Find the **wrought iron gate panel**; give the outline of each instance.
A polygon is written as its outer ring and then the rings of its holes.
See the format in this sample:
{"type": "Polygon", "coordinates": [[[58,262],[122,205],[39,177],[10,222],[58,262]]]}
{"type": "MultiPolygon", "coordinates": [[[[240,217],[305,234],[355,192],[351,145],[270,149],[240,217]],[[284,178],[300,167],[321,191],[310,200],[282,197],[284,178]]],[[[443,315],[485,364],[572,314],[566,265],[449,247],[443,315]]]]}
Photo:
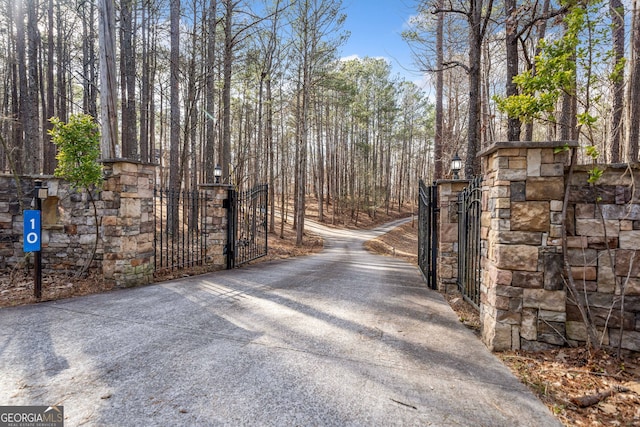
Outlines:
{"type": "Polygon", "coordinates": [[[421,180],[419,181],[418,220],[418,264],[426,280],[428,286],[432,289],[437,289],[437,267],[436,263],[437,259],[437,218],[438,214],[437,201],[437,185],[428,186],[421,180]]]}
{"type": "Polygon", "coordinates": [[[204,234],[205,226],[205,211],[207,203],[206,193],[198,190],[176,190],[164,188],[155,188],[154,193],[154,209],[155,227],[154,246],[156,270],[166,269],[170,270],[188,268],[206,263],[207,240],[204,234]]]}
{"type": "Polygon", "coordinates": [[[233,189],[229,191],[227,262],[227,268],[231,269],[258,258],[266,255],[268,248],[268,232],[267,228],[268,204],[268,184],[260,184],[247,191],[239,192],[233,189]]]}
{"type": "Polygon", "coordinates": [[[482,177],[475,177],[470,183],[468,187],[458,194],[458,272],[457,285],[464,298],[478,309],[480,304],[481,263],[481,246],[480,233],[481,223],[482,177]]]}

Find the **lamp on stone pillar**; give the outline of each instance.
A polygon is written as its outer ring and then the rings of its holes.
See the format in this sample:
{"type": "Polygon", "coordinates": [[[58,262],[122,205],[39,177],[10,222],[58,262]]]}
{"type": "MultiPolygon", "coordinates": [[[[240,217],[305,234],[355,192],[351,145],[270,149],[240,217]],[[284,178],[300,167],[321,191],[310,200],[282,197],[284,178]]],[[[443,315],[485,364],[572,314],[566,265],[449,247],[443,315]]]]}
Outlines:
{"type": "Polygon", "coordinates": [[[219,164],[216,164],[215,168],[214,169],[215,182],[216,184],[220,184],[220,178],[222,174],[222,170],[219,164]]]}
{"type": "Polygon", "coordinates": [[[458,154],[458,152],[457,151],[451,161],[451,170],[453,174],[453,179],[459,179],[459,171],[461,170],[462,166],[462,161],[458,154]]]}

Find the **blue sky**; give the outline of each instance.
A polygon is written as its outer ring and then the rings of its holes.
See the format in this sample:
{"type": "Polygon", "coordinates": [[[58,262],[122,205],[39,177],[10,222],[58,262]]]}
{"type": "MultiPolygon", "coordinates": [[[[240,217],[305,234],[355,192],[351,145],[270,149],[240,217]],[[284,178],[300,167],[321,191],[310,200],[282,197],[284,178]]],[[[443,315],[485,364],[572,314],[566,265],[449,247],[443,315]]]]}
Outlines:
{"type": "Polygon", "coordinates": [[[406,80],[413,81],[419,84],[423,79],[421,74],[415,68],[409,46],[400,36],[405,24],[411,15],[415,14],[415,0],[343,0],[344,13],[348,16],[343,28],[351,32],[350,38],[341,49],[341,57],[357,56],[361,58],[366,56],[373,57],[383,57],[389,60],[392,66],[394,75],[399,74],[406,80]]]}

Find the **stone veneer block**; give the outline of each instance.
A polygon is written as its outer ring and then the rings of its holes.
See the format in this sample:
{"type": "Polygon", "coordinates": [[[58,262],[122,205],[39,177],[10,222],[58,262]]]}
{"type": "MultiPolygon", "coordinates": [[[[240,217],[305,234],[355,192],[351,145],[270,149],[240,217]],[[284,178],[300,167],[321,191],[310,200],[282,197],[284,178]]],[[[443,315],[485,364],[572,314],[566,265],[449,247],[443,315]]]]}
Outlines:
{"type": "Polygon", "coordinates": [[[498,243],[507,244],[514,244],[533,245],[540,246],[542,243],[542,232],[524,231],[504,231],[500,232],[492,230],[489,235],[489,236],[498,243]]]}
{"type": "Polygon", "coordinates": [[[491,199],[494,200],[494,209],[510,209],[511,207],[511,203],[510,198],[506,197],[505,198],[501,198],[491,199]]]}
{"type": "Polygon", "coordinates": [[[606,220],[604,221],[605,227],[603,225],[603,221],[596,219],[586,219],[576,218],[576,234],[581,236],[604,237],[605,235],[605,228],[606,226],[606,235],[609,237],[614,237],[619,235],[619,221],[615,220],[606,220]]]}
{"type": "Polygon", "coordinates": [[[545,177],[557,177],[559,176],[564,177],[564,165],[555,163],[550,164],[542,164],[540,168],[540,176],[545,177]]]}
{"type": "Polygon", "coordinates": [[[507,186],[491,186],[489,190],[489,198],[502,198],[509,197],[509,192],[510,188],[507,186]]]}
{"type": "Polygon", "coordinates": [[[572,248],[567,250],[567,256],[570,266],[598,266],[598,252],[594,249],[582,249],[572,248]]]}
{"type": "Polygon", "coordinates": [[[514,158],[509,158],[509,168],[512,169],[526,169],[527,167],[527,162],[526,158],[522,157],[516,157],[514,158]]]}
{"type": "Polygon", "coordinates": [[[619,236],[619,245],[621,249],[638,249],[640,245],[640,230],[632,230],[628,231],[620,231],[619,236]]]}
{"type": "Polygon", "coordinates": [[[511,245],[497,244],[494,249],[496,260],[496,265],[498,268],[510,270],[535,271],[537,270],[538,260],[538,248],[533,246],[523,245],[511,245]]]}
{"type": "Polygon", "coordinates": [[[483,329],[482,339],[485,344],[491,351],[504,351],[512,349],[512,329],[511,325],[498,322],[490,316],[484,316],[483,323],[487,325],[487,327],[483,329]]]}
{"type": "Polygon", "coordinates": [[[508,270],[503,270],[492,266],[489,269],[489,279],[493,283],[499,285],[503,285],[508,286],[512,284],[512,271],[508,270]]]}
{"type": "Polygon", "coordinates": [[[562,253],[550,252],[546,252],[542,254],[542,258],[544,275],[544,289],[549,290],[563,290],[565,285],[564,282],[563,274],[564,268],[564,258],[562,253]]]}
{"type": "Polygon", "coordinates": [[[498,156],[513,157],[520,156],[523,151],[525,152],[528,150],[524,149],[524,150],[520,148],[500,148],[497,153],[498,156]]]}
{"type": "Polygon", "coordinates": [[[526,201],[543,200],[563,200],[564,194],[564,179],[561,177],[531,177],[526,180],[526,201]]]}
{"type": "Polygon", "coordinates": [[[542,310],[542,309],[538,311],[538,316],[540,320],[544,320],[550,322],[566,322],[566,312],[562,311],[556,311],[542,310]]]}
{"type": "Polygon", "coordinates": [[[524,288],[534,288],[543,289],[543,272],[534,272],[516,271],[512,271],[512,280],[511,285],[515,287],[524,288]]]}
{"type": "Polygon", "coordinates": [[[509,168],[509,159],[505,157],[503,157],[493,156],[491,162],[490,160],[491,169],[494,170],[509,168]]]}
{"type": "MultiPolygon", "coordinates": [[[[636,296],[640,295],[640,279],[638,278],[629,278],[625,288],[625,295],[628,296],[636,296]]],[[[620,295],[620,291],[621,290],[617,289],[615,291],[616,295],[620,295]]]]}
{"type": "Polygon", "coordinates": [[[586,326],[583,322],[577,321],[567,321],[565,324],[566,329],[567,339],[571,340],[580,341],[587,341],[587,333],[586,326]]]}
{"type": "Polygon", "coordinates": [[[595,206],[592,204],[587,204],[577,203],[575,206],[575,217],[582,219],[595,219],[595,206]]]}
{"type": "Polygon", "coordinates": [[[576,280],[580,280],[593,281],[597,279],[597,269],[594,267],[571,267],[571,273],[575,281],[576,280]]]}
{"type": "Polygon", "coordinates": [[[511,230],[516,231],[527,231],[548,232],[549,230],[550,221],[549,202],[543,201],[532,201],[530,202],[515,202],[511,203],[511,230]]]}
{"type": "Polygon", "coordinates": [[[523,308],[535,308],[541,310],[545,310],[559,312],[565,312],[566,297],[566,293],[564,290],[558,291],[551,291],[543,289],[524,289],[523,294],[523,308]]]}
{"type": "Polygon", "coordinates": [[[539,177],[541,173],[541,153],[542,149],[528,149],[527,152],[527,176],[532,177],[539,177]]]}
{"type": "Polygon", "coordinates": [[[557,160],[554,154],[554,149],[548,148],[544,148],[542,149],[541,150],[541,159],[542,163],[547,164],[556,163],[563,163],[563,161],[557,161],[557,160]]]}
{"type": "MultiPolygon", "coordinates": [[[[640,331],[623,331],[622,338],[622,343],[621,347],[633,351],[640,351],[640,331]]],[[[614,347],[618,346],[620,342],[618,333],[612,333],[610,336],[611,345],[614,347]]]]}
{"type": "Polygon", "coordinates": [[[561,212],[563,207],[563,201],[557,200],[551,200],[550,203],[550,210],[556,212],[561,212]]]}
{"type": "Polygon", "coordinates": [[[529,308],[522,309],[522,321],[520,327],[520,334],[521,338],[532,341],[537,339],[537,314],[538,310],[529,308]]]}
{"type": "Polygon", "coordinates": [[[611,267],[611,263],[607,254],[605,252],[599,259],[599,264],[597,274],[597,291],[601,293],[606,293],[611,294],[615,292],[616,288],[616,278],[613,270],[611,267]]]}
{"type": "Polygon", "coordinates": [[[525,181],[514,181],[516,182],[511,182],[510,187],[510,200],[513,202],[522,202],[526,201],[525,185],[525,181]]]}
{"type": "Polygon", "coordinates": [[[552,238],[558,238],[562,237],[562,226],[560,225],[555,224],[551,224],[549,228],[549,236],[552,238]]]}

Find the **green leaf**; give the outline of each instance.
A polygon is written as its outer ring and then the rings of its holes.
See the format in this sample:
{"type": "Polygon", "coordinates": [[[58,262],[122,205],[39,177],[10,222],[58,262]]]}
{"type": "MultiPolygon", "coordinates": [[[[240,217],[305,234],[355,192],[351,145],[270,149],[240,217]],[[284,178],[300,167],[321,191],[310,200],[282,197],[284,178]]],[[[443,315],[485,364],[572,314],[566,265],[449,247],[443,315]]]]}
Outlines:
{"type": "Polygon", "coordinates": [[[49,120],[54,126],[49,132],[53,142],[58,148],[58,153],[56,157],[58,164],[53,175],[68,180],[75,190],[82,188],[88,189],[94,186],[99,188],[102,182],[102,166],[98,161],[100,157],[100,134],[98,126],[90,115],[83,114],[70,115],[69,121],[65,123],[55,116],[49,120]]]}

